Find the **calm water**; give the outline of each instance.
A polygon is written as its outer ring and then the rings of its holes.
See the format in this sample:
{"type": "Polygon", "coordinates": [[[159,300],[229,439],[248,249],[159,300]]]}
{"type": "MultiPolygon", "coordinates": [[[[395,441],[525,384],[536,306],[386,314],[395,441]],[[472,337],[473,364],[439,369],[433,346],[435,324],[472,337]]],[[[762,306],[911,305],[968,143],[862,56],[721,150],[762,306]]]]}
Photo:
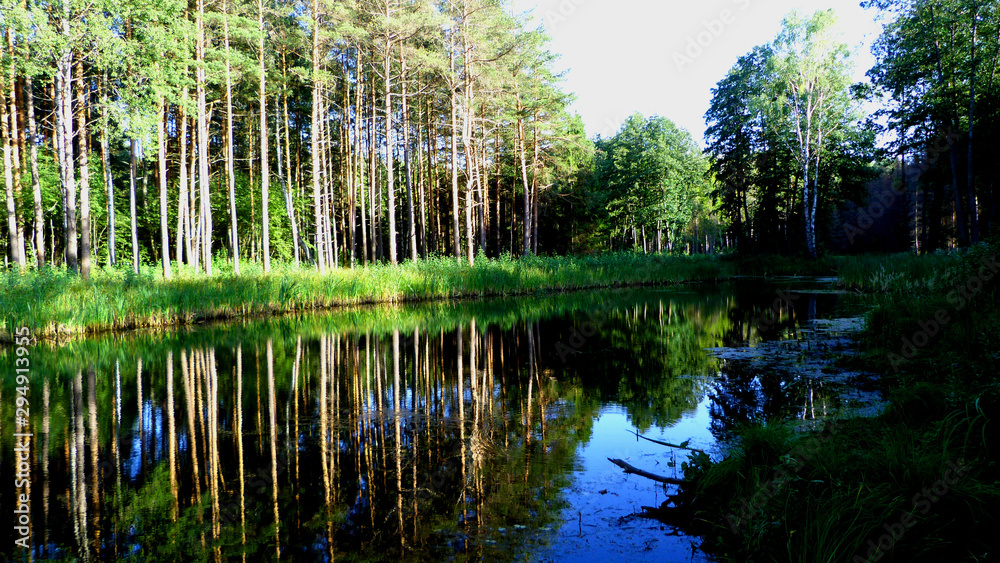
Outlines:
{"type": "MultiPolygon", "coordinates": [[[[746,420],[790,416],[807,391],[812,401],[837,401],[801,381],[767,382],[713,358],[704,349],[794,337],[805,320],[839,314],[851,305],[838,295],[805,293],[791,306],[781,305],[775,323],[761,335],[752,322],[774,304],[777,287],[744,284],[715,287],[548,295],[519,300],[368,309],[164,333],[138,334],[31,348],[30,423],[31,537],[34,557],[153,560],[578,560],[703,561],[698,538],[638,516],[643,505],[658,506],[669,490],[647,479],[625,475],[606,458],[618,458],[657,474],[679,476],[686,453],[636,438],[635,434],[719,453],[731,427],[746,420]]],[[[13,376],[5,376],[0,401],[0,502],[9,516],[15,500],[15,428],[13,376]]],[[[0,555],[27,558],[14,544],[13,515],[0,529],[0,555]]],[[[6,374],[15,363],[9,348],[0,354],[6,374]]],[[[790,281],[780,287],[820,285],[790,281]]]]}

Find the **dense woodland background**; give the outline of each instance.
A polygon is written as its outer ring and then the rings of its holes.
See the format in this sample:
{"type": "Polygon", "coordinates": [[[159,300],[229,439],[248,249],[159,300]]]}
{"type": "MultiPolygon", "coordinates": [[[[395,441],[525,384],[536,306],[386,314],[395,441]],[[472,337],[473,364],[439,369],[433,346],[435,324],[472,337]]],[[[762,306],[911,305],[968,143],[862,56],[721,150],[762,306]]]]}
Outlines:
{"type": "Polygon", "coordinates": [[[544,33],[498,0],[180,1],[71,0],[47,2],[6,0],[0,6],[2,77],[0,98],[7,230],[2,246],[9,266],[63,265],[87,277],[94,265],[159,265],[167,277],[178,266],[191,271],[239,270],[241,261],[270,270],[272,260],[327,269],[448,255],[473,263],[478,256],[586,253],[608,250],[806,254],[935,249],[971,245],[988,236],[996,213],[991,155],[996,154],[1000,41],[1000,2],[976,0],[866,0],[886,19],[869,85],[852,84],[850,52],[837,38],[833,12],[788,16],[777,39],[741,57],[713,91],[704,151],[668,118],[633,115],[613,138],[587,140],[580,118],[566,112],[572,97],[561,89],[544,33]]]}

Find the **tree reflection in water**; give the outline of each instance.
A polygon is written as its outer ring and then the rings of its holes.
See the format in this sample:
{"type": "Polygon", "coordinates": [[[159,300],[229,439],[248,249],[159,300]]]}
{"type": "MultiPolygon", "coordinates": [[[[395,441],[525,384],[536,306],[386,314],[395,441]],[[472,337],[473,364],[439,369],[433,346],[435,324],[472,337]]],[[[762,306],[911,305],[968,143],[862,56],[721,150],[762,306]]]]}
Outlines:
{"type": "MultiPolygon", "coordinates": [[[[410,307],[412,318],[396,310],[337,313],[171,333],[97,339],[37,350],[39,400],[31,415],[39,437],[33,470],[35,558],[64,557],[161,560],[331,560],[348,555],[364,559],[513,558],[553,541],[580,446],[591,439],[590,429],[606,404],[624,405],[635,428],[670,427],[714,389],[714,426],[751,418],[784,390],[756,384],[740,371],[723,371],[703,349],[754,337],[751,321],[766,301],[726,287],[702,293],[632,291],[541,297],[528,301],[410,307]],[[555,346],[597,313],[603,313],[601,326],[568,356],[560,356],[555,346]]],[[[0,491],[6,507],[11,491],[0,491]]]]}

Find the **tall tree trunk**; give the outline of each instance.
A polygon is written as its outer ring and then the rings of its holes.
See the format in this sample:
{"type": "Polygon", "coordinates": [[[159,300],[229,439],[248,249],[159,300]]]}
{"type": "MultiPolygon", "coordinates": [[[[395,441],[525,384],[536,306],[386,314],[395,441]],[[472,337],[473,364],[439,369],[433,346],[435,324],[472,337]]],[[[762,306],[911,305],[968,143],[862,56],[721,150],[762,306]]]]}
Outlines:
{"type": "MultiPolygon", "coordinates": [[[[428,253],[427,226],[426,188],[427,176],[423,164],[423,152],[421,151],[423,143],[423,129],[421,105],[418,98],[417,109],[417,132],[418,136],[416,144],[418,161],[417,165],[418,175],[418,191],[420,203],[420,232],[421,256],[426,260],[428,253]]],[[[430,151],[430,140],[428,137],[428,154],[430,151]]]]}
{"type": "Polygon", "coordinates": [[[42,205],[40,181],[37,152],[37,130],[35,116],[32,77],[28,73],[25,78],[25,96],[27,108],[27,112],[29,143],[29,154],[34,206],[34,226],[36,261],[38,269],[45,265],[44,220],[44,210],[42,205]]]}
{"type": "Polygon", "coordinates": [[[364,91],[364,83],[361,71],[361,60],[359,50],[355,48],[355,60],[356,84],[353,122],[354,130],[354,145],[356,184],[356,190],[360,197],[360,225],[362,241],[362,257],[365,264],[369,263],[368,249],[369,243],[368,236],[366,210],[366,185],[364,172],[365,167],[362,161],[362,142],[361,138],[362,118],[362,103],[364,91]]]}
{"type": "Polygon", "coordinates": [[[979,232],[978,209],[976,197],[973,154],[976,85],[977,63],[977,41],[979,8],[977,6],[972,12],[971,65],[968,122],[967,173],[967,191],[969,215],[970,243],[976,245],[979,241],[979,232]]]}
{"type": "Polygon", "coordinates": [[[323,275],[326,271],[326,262],[323,250],[322,207],[320,188],[320,169],[322,165],[319,136],[320,124],[320,76],[319,27],[320,23],[318,0],[312,0],[313,25],[312,66],[312,114],[310,140],[311,144],[311,163],[313,194],[315,237],[315,243],[319,272],[323,275]]]}
{"type": "Polygon", "coordinates": [[[343,117],[341,121],[341,141],[340,145],[343,156],[343,165],[341,171],[342,182],[345,182],[348,190],[345,210],[345,221],[349,220],[349,227],[344,240],[345,247],[349,249],[347,253],[351,270],[355,268],[356,240],[356,178],[354,169],[356,156],[353,152],[353,141],[352,136],[353,124],[351,120],[351,105],[350,70],[349,66],[350,55],[349,47],[344,55],[344,81],[343,117]]]}
{"type": "Polygon", "coordinates": [[[527,170],[526,145],[526,138],[523,114],[523,109],[519,93],[517,93],[517,139],[523,194],[523,219],[522,223],[523,233],[523,255],[530,254],[531,248],[531,191],[529,186],[527,170]]]}
{"type": "Polygon", "coordinates": [[[381,256],[380,247],[384,250],[380,242],[381,228],[378,220],[377,209],[379,202],[379,183],[378,170],[376,162],[377,154],[377,125],[376,112],[377,104],[374,71],[370,78],[372,82],[369,111],[369,118],[367,130],[368,140],[369,192],[369,221],[372,261],[377,261],[381,256]]]}
{"type": "MultiPolygon", "coordinates": [[[[14,226],[13,237],[10,241],[10,252],[11,262],[16,263],[22,270],[27,264],[24,248],[24,213],[18,213],[15,202],[21,202],[21,158],[18,146],[17,105],[17,79],[12,71],[7,88],[7,100],[0,96],[0,103],[4,103],[2,119],[3,119],[4,177],[5,187],[9,182],[7,201],[8,216],[13,215],[14,226]]],[[[7,34],[7,45],[10,57],[14,57],[14,39],[12,30],[8,29],[7,34]]],[[[4,55],[0,45],[0,58],[4,55]]]]}
{"type": "MultiPolygon", "coordinates": [[[[452,210],[453,245],[453,251],[457,260],[461,261],[460,223],[458,179],[458,155],[457,151],[458,133],[458,121],[457,117],[458,105],[457,84],[449,83],[450,90],[451,130],[450,142],[451,162],[452,210]]],[[[451,79],[455,80],[455,65],[453,49],[449,49],[450,75],[451,79]]]]}
{"type": "MultiPolygon", "coordinates": [[[[279,181],[285,205],[286,213],[289,219],[292,238],[294,257],[296,267],[299,267],[300,261],[299,252],[300,238],[291,197],[286,184],[285,170],[282,163],[281,120],[276,118],[276,145],[279,181]]],[[[277,104],[275,100],[275,116],[279,115],[277,104]]]]}
{"type": "Polygon", "coordinates": [[[130,140],[130,203],[131,239],[133,262],[133,271],[138,275],[140,266],[137,226],[136,184],[137,164],[137,143],[135,139],[130,140]]]}
{"type": "Polygon", "coordinates": [[[88,119],[90,90],[89,85],[84,79],[82,58],[78,58],[76,65],[78,112],[78,142],[80,161],[80,190],[81,224],[80,271],[82,279],[89,279],[91,266],[92,232],[91,220],[89,158],[90,140],[88,128],[88,119]]]}
{"type": "Polygon", "coordinates": [[[186,231],[188,235],[185,249],[189,258],[189,263],[196,271],[200,268],[201,260],[201,244],[199,240],[199,233],[201,229],[201,214],[197,205],[198,201],[197,176],[198,164],[197,158],[199,142],[196,117],[192,117],[188,126],[190,142],[188,162],[188,198],[186,218],[186,231]]]}
{"type": "Polygon", "coordinates": [[[532,215],[531,221],[532,231],[532,237],[531,242],[533,254],[538,254],[538,217],[540,194],[540,190],[538,173],[540,166],[540,145],[538,141],[538,116],[536,111],[533,115],[533,153],[532,168],[531,191],[532,215]]]}
{"type": "MultiPolygon", "coordinates": [[[[391,91],[391,62],[392,42],[387,38],[384,46],[385,50],[383,63],[384,91],[384,103],[386,178],[388,225],[389,258],[391,264],[397,264],[395,196],[394,175],[394,165],[393,154],[395,146],[392,112],[391,91]]],[[[390,16],[389,5],[387,1],[385,14],[387,21],[390,16]]]]}
{"type": "Polygon", "coordinates": [[[103,74],[101,87],[102,93],[102,123],[100,139],[101,149],[101,155],[107,203],[108,223],[108,265],[113,266],[117,265],[116,252],[116,236],[115,232],[116,226],[114,196],[113,175],[111,167],[108,135],[109,121],[107,113],[109,102],[107,98],[107,75],[103,74]]]}
{"type": "MultiPolygon", "coordinates": [[[[307,260],[309,259],[308,248],[303,244],[294,213],[294,208],[291,196],[292,188],[290,185],[283,194],[284,199],[285,198],[294,241],[294,258],[296,267],[300,267],[300,247],[304,248],[307,255],[307,260]]],[[[289,185],[292,181],[291,154],[291,148],[289,130],[289,121],[288,102],[287,93],[283,97],[283,126],[285,149],[285,176],[289,185]]],[[[285,52],[282,53],[283,67],[283,74],[285,74],[284,70],[288,66],[285,62],[285,52]]],[[[279,153],[279,166],[281,166],[281,158],[279,153]]],[[[280,140],[276,140],[276,143],[280,144],[280,140]]]]}
{"type": "MultiPolygon", "coordinates": [[[[76,192],[73,142],[72,79],[72,52],[66,49],[57,64],[56,85],[57,94],[56,123],[60,130],[60,160],[63,176],[65,235],[66,240],[65,251],[67,268],[73,273],[77,272],[77,257],[78,253],[77,240],[76,192]]],[[[68,37],[70,32],[69,17],[69,3],[67,3],[62,24],[63,34],[68,37]]]]}
{"type": "Polygon", "coordinates": [[[12,143],[7,113],[8,111],[4,93],[0,92],[0,126],[2,130],[3,158],[5,189],[7,204],[8,244],[8,258],[10,264],[20,264],[18,253],[18,235],[15,196],[13,186],[12,143]]]}
{"type": "MultiPolygon", "coordinates": [[[[9,130],[8,136],[9,140],[11,173],[13,182],[13,191],[14,199],[18,202],[22,201],[21,196],[22,189],[21,178],[20,136],[18,123],[17,84],[16,72],[11,72],[8,87],[8,102],[7,118],[9,130]]],[[[24,228],[24,216],[23,211],[15,214],[15,222],[16,238],[14,248],[15,261],[22,270],[26,265],[26,258],[24,228]]],[[[9,29],[6,34],[9,57],[15,57],[14,35],[13,30],[9,29]]]]}
{"type": "Polygon", "coordinates": [[[403,119],[405,179],[407,203],[410,257],[413,262],[418,259],[414,202],[411,175],[412,177],[410,158],[410,120],[406,87],[406,63],[402,48],[400,51],[401,73],[401,107],[403,119]]]}
{"type": "Polygon", "coordinates": [[[230,235],[232,242],[233,265],[235,274],[240,275],[240,260],[238,230],[238,221],[235,198],[234,155],[232,92],[232,87],[228,6],[226,0],[222,2],[225,52],[226,96],[226,141],[225,168],[230,207],[230,235]]]}
{"type": "Polygon", "coordinates": [[[207,112],[205,59],[206,55],[206,43],[204,17],[205,0],[197,0],[198,11],[196,24],[198,33],[196,45],[198,65],[196,69],[198,149],[198,165],[200,192],[201,214],[200,226],[202,243],[201,247],[202,257],[206,274],[212,275],[212,225],[210,200],[209,151],[209,138],[207,112]]]}
{"type": "Polygon", "coordinates": [[[464,86],[463,99],[463,152],[465,157],[466,167],[465,213],[467,262],[471,267],[474,263],[474,250],[475,238],[472,220],[472,208],[474,201],[473,186],[474,188],[475,151],[472,136],[474,117],[473,96],[471,49],[468,36],[469,26],[468,3],[463,0],[462,7],[462,42],[464,86]]]}
{"type": "Polygon", "coordinates": [[[165,279],[170,279],[172,275],[170,257],[168,203],[168,187],[165,124],[167,117],[165,99],[161,96],[158,102],[158,121],[157,121],[159,193],[161,259],[163,263],[162,270],[165,279]]]}
{"type": "MultiPolygon", "coordinates": [[[[183,105],[177,105],[176,119],[180,124],[178,139],[179,143],[178,204],[176,239],[176,254],[178,265],[182,264],[186,257],[188,265],[191,261],[190,250],[190,235],[187,228],[188,222],[189,204],[187,158],[187,148],[188,122],[183,105]]],[[[186,88],[182,93],[182,100],[186,99],[186,88]]]]}
{"type": "Polygon", "coordinates": [[[266,76],[264,44],[265,28],[263,14],[264,9],[263,0],[258,0],[258,25],[259,39],[258,43],[259,55],[259,97],[260,131],[261,181],[262,229],[262,249],[264,272],[269,274],[270,270],[269,207],[269,173],[267,119],[266,88],[266,76]]]}

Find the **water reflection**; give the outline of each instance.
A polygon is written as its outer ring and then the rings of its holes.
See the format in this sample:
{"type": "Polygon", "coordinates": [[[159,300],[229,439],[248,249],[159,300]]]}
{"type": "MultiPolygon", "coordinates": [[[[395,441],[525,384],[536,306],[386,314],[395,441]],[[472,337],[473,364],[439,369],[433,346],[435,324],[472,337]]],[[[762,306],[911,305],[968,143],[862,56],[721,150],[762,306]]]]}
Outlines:
{"type": "MultiPolygon", "coordinates": [[[[88,341],[35,350],[40,409],[32,409],[33,427],[39,429],[33,469],[33,557],[168,560],[332,560],[345,557],[376,559],[515,559],[541,550],[557,558],[589,558],[596,553],[573,547],[569,530],[583,530],[584,511],[612,508],[618,520],[636,508],[607,495],[591,498],[600,479],[624,479],[599,458],[626,447],[625,427],[707,448],[732,422],[753,418],[801,397],[788,397],[783,383],[720,367],[703,349],[791,336],[801,320],[832,310],[836,296],[818,296],[781,311],[772,327],[762,335],[752,320],[770,305],[773,290],[728,287],[699,293],[646,291],[535,298],[536,308],[501,303],[418,309],[416,319],[354,313],[350,317],[289,319],[181,333],[88,341]]],[[[604,544],[623,550],[620,532],[604,527],[604,544]]],[[[655,463],[681,460],[654,445],[655,463]]],[[[664,543],[654,553],[663,556],[678,547],[664,543]]],[[[7,484],[0,491],[5,507],[13,492],[7,484]]],[[[638,494],[661,494],[643,483],[638,494]]],[[[11,462],[0,459],[5,475],[11,462]]]]}

